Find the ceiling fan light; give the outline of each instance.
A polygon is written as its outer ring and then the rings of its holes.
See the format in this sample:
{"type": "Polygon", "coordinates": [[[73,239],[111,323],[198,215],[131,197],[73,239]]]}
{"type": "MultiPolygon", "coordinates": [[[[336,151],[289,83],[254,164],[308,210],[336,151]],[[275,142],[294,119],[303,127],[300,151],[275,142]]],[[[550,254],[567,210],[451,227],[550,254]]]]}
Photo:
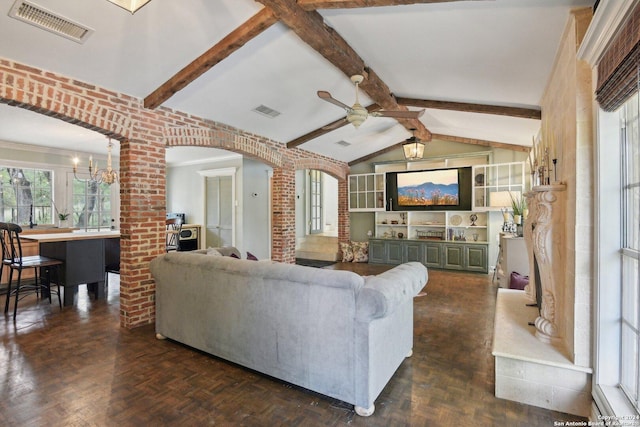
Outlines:
{"type": "Polygon", "coordinates": [[[404,156],[406,160],[415,160],[423,158],[424,152],[425,144],[413,138],[412,138],[403,144],[403,150],[404,156]]]}

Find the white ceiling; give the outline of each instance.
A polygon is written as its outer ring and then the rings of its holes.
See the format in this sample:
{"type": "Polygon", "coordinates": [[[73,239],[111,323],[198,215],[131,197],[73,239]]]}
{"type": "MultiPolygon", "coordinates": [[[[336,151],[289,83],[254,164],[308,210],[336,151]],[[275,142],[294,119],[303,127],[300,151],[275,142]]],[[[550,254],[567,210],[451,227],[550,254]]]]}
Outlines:
{"type": "MultiPolygon", "coordinates": [[[[489,0],[319,11],[327,24],[335,29],[398,97],[522,107],[538,107],[554,61],[556,51],[571,7],[592,6],[594,0],[489,0]]],[[[38,5],[96,30],[83,45],[7,17],[15,0],[0,0],[0,58],[5,58],[55,72],[110,89],[143,98],[261,9],[262,5],[251,0],[153,0],[133,15],[105,0],[29,0],[38,5]]],[[[349,106],[354,102],[354,90],[350,79],[302,41],[283,24],[277,23],[166,101],[163,105],[220,122],[285,143],[343,117],[345,111],[318,98],[316,92],[324,89],[349,106]],[[270,119],[251,110],[262,104],[282,113],[270,119]]],[[[105,152],[105,137],[70,124],[0,104],[0,140],[93,152],[105,152]]],[[[420,119],[432,133],[529,146],[540,125],[538,120],[430,109],[420,119]]],[[[358,130],[348,125],[306,143],[299,147],[347,162],[397,143],[412,135],[392,118],[369,118],[358,130]]],[[[167,161],[177,162],[204,157],[199,150],[170,149],[167,161]]],[[[226,154],[209,148],[206,155],[226,154]]],[[[363,106],[372,102],[361,92],[363,106]]]]}

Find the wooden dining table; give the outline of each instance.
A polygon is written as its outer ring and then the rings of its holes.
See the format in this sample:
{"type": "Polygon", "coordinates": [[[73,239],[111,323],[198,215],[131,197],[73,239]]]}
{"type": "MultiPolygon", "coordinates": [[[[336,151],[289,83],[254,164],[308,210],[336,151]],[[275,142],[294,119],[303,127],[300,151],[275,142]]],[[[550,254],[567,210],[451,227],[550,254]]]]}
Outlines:
{"type": "Polygon", "coordinates": [[[55,258],[64,261],[64,265],[60,270],[57,279],[64,288],[64,295],[63,302],[64,306],[72,306],[76,302],[79,285],[86,284],[89,291],[94,294],[97,299],[105,298],[106,293],[105,284],[105,259],[113,257],[114,246],[119,248],[120,231],[89,231],[85,232],[29,234],[20,237],[24,240],[38,241],[40,255],[55,258]],[[117,239],[119,244],[115,245],[113,239],[117,239]]]}

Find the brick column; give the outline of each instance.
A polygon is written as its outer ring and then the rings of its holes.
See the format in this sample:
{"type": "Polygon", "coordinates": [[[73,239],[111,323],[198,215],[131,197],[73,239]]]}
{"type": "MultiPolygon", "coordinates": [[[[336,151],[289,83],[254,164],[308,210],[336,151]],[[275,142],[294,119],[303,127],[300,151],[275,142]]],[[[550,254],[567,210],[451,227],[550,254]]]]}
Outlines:
{"type": "Polygon", "coordinates": [[[122,327],[131,328],[151,323],[155,318],[155,284],[149,270],[149,262],[164,251],[166,195],[165,162],[165,147],[161,141],[146,140],[121,141],[120,156],[121,240],[120,303],[120,318],[122,327]]]}
{"type": "Polygon", "coordinates": [[[292,168],[273,168],[273,187],[272,204],[273,208],[272,229],[272,259],[275,261],[291,263],[295,263],[295,170],[292,168]]]}

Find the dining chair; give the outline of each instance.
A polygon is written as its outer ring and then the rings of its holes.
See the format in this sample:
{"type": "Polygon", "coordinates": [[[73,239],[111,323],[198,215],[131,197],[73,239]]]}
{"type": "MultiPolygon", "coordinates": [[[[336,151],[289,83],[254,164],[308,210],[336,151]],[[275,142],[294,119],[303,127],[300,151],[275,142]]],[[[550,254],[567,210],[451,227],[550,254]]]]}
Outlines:
{"type": "Polygon", "coordinates": [[[0,237],[2,248],[2,264],[9,267],[9,276],[4,313],[8,312],[11,297],[15,295],[14,310],[14,318],[16,318],[18,302],[30,293],[36,293],[37,297],[48,298],[51,304],[51,294],[55,293],[58,297],[59,306],[62,310],[59,277],[56,273],[56,280],[57,290],[51,289],[51,271],[58,273],[58,267],[62,265],[64,261],[39,255],[23,256],[22,245],[20,235],[22,229],[18,224],[8,223],[0,223],[0,237]],[[23,270],[34,270],[34,280],[22,282],[22,274],[23,270]],[[17,279],[14,288],[13,283],[13,273],[17,271],[17,279]]]}
{"type": "Polygon", "coordinates": [[[178,251],[180,248],[180,236],[182,225],[181,219],[177,218],[166,219],[166,252],[174,251],[178,251]]]}

